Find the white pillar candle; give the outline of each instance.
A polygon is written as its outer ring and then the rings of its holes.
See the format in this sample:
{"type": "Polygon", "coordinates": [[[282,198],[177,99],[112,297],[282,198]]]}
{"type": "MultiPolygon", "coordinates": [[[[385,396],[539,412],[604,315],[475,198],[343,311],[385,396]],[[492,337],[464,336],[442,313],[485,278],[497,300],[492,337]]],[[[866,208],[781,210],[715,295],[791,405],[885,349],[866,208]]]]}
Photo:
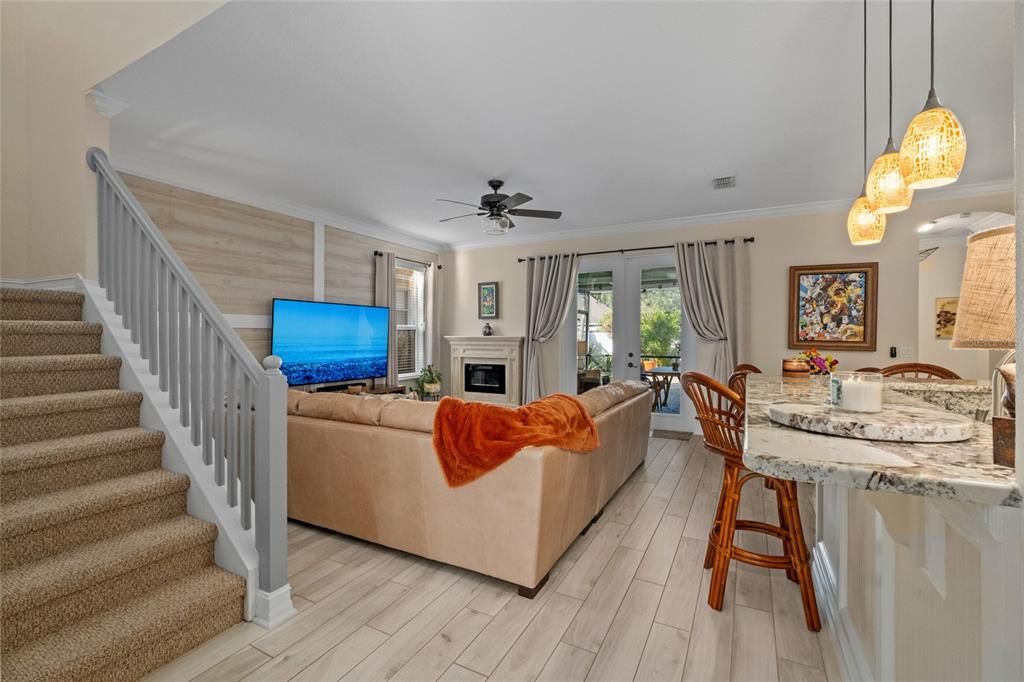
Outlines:
{"type": "Polygon", "coordinates": [[[882,408],[882,391],[883,385],[881,381],[874,381],[864,377],[853,375],[833,376],[831,382],[833,406],[846,410],[861,412],[880,412],[882,408]]]}

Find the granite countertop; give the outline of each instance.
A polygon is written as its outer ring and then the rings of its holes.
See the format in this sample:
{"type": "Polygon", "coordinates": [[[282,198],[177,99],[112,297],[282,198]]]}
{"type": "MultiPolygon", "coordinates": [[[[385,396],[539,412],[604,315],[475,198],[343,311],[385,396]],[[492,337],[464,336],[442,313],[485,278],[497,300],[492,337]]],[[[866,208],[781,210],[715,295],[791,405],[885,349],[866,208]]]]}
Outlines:
{"type": "Polygon", "coordinates": [[[992,388],[991,381],[987,380],[964,379],[952,380],[940,380],[929,378],[916,379],[908,378],[890,379],[885,380],[886,385],[902,393],[923,393],[930,392],[982,394],[989,398],[992,388]]]}
{"type": "MultiPolygon", "coordinates": [[[[768,406],[773,403],[821,404],[827,395],[827,382],[820,378],[795,380],[752,374],[748,378],[744,463],[750,470],[784,479],[825,483],[859,489],[885,491],[1001,506],[1024,507],[1024,500],[1013,469],[978,461],[991,456],[992,444],[991,428],[979,423],[972,438],[962,442],[926,444],[862,440],[815,434],[780,425],[769,420],[768,406]]],[[[886,382],[884,397],[886,411],[898,414],[901,407],[933,407],[930,403],[897,390],[890,382],[886,382]]],[[[947,385],[946,381],[928,380],[929,385],[947,385]]],[[[949,385],[967,385],[954,381],[949,385]]]]}

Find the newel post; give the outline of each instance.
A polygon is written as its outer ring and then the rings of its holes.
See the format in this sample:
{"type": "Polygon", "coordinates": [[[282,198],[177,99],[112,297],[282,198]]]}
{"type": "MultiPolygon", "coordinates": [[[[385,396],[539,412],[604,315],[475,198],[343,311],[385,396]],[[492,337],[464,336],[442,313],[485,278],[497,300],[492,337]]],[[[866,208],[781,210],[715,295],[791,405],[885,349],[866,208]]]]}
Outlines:
{"type": "Polygon", "coordinates": [[[255,537],[258,554],[258,586],[254,622],[268,628],[274,627],[295,614],[291,600],[287,572],[287,383],[280,369],[282,359],[272,355],[263,360],[255,409],[255,437],[254,460],[256,516],[255,537]]]}

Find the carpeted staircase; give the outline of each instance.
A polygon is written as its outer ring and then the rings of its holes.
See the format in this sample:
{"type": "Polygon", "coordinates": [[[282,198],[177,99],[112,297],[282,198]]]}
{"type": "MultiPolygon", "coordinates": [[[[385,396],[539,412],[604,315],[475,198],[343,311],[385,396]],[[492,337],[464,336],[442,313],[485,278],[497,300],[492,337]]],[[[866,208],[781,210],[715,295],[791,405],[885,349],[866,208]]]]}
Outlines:
{"type": "Polygon", "coordinates": [[[120,359],[100,354],[101,325],[81,322],[83,295],[74,292],[0,289],[0,628],[0,676],[6,682],[26,680],[134,680],[242,620],[245,580],[213,565],[217,527],[186,514],[187,477],[160,469],[164,434],[139,428],[140,394],[119,390],[120,359]]]}

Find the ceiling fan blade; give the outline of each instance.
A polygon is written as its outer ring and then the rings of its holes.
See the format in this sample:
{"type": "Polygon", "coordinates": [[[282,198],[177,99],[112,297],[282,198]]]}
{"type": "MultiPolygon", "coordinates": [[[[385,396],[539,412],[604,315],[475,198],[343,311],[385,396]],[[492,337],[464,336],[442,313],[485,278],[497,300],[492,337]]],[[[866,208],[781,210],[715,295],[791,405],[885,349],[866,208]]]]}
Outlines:
{"type": "Polygon", "coordinates": [[[468,206],[479,209],[481,207],[474,204],[463,202],[439,198],[435,200],[444,202],[468,206]]]}
{"type": "Polygon", "coordinates": [[[517,193],[500,202],[507,209],[511,209],[532,200],[531,196],[521,193],[517,193]]]}
{"type": "Polygon", "coordinates": [[[472,216],[482,216],[487,214],[485,213],[470,213],[456,216],[455,216],[439,220],[439,222],[445,222],[461,218],[472,216]]]}
{"type": "Polygon", "coordinates": [[[506,215],[506,219],[508,220],[508,228],[510,229],[515,227],[515,223],[506,215]]]}
{"type": "Polygon", "coordinates": [[[507,213],[521,217],[526,217],[552,219],[559,219],[563,213],[560,211],[536,210],[528,209],[515,209],[507,211],[509,212],[507,213]]]}

